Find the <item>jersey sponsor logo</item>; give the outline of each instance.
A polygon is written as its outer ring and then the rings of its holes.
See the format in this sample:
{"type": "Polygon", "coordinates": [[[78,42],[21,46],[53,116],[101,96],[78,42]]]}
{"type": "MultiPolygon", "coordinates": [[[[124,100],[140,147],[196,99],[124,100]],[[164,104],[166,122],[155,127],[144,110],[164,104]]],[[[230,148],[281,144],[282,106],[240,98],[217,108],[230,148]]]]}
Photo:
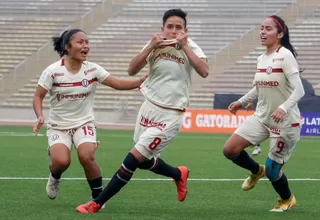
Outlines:
{"type": "Polygon", "coordinates": [[[275,87],[279,86],[279,82],[277,81],[255,81],[255,86],[260,87],[264,87],[268,88],[275,87]]]}
{"type": "Polygon", "coordinates": [[[175,46],[176,51],[177,50],[181,50],[181,48],[180,44],[176,43],[175,46]]]}
{"type": "Polygon", "coordinates": [[[154,59],[154,61],[158,59],[159,58],[161,59],[172,60],[182,64],[185,64],[185,59],[181,57],[179,57],[173,54],[166,52],[162,53],[159,53],[154,59]]]}
{"type": "Polygon", "coordinates": [[[149,119],[143,116],[141,116],[140,123],[141,126],[146,127],[155,127],[161,130],[164,130],[166,127],[166,123],[156,122],[149,119]]]}
{"type": "Polygon", "coordinates": [[[82,99],[83,99],[87,98],[90,94],[90,91],[89,93],[73,94],[66,94],[68,95],[61,94],[57,94],[56,97],[58,101],[60,101],[64,99],[67,99],[71,101],[82,99]]]}
{"type": "Polygon", "coordinates": [[[51,75],[52,79],[55,79],[57,77],[64,76],[64,73],[55,73],[51,75]]]}
{"type": "Polygon", "coordinates": [[[85,70],[84,73],[86,75],[93,72],[97,70],[97,68],[95,67],[88,70],[85,70]]]}
{"type": "Polygon", "coordinates": [[[269,128],[270,132],[277,135],[280,135],[281,131],[280,129],[276,128],[269,128]]]}
{"type": "Polygon", "coordinates": [[[274,63],[275,62],[283,62],[284,60],[284,58],[274,58],[272,62],[274,63]]]}
{"type": "Polygon", "coordinates": [[[67,82],[57,83],[53,83],[53,86],[58,87],[74,87],[81,86],[85,87],[83,83],[84,80],[87,80],[88,85],[86,87],[93,83],[93,82],[97,81],[97,78],[94,78],[89,80],[85,79],[80,82],[67,82]]]}

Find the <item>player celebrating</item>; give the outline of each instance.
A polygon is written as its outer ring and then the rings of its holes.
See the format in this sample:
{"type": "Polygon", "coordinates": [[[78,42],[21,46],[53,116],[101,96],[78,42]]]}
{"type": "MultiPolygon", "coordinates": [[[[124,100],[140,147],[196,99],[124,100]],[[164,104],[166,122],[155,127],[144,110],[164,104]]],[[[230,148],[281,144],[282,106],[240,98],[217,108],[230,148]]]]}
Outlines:
{"type": "Polygon", "coordinates": [[[297,104],[304,94],[304,90],[299,75],[299,68],[296,59],[297,54],[289,39],[289,29],[283,20],[279,17],[274,15],[265,19],[261,26],[260,35],[262,45],[266,47],[266,52],[259,57],[257,61],[257,70],[254,80],[254,88],[237,101],[230,104],[229,109],[234,114],[243,106],[258,98],[258,103],[254,115],[249,117],[234,133],[225,143],[223,151],[225,156],[239,166],[252,172],[242,185],[242,189],[246,191],[252,189],[256,184],[259,179],[266,175],[271,182],[274,189],[279,194],[281,198],[271,211],[278,212],[286,211],[296,205],[296,200],[289,188],[288,181],[282,170],[283,165],[287,162],[291,155],[292,151],[300,138],[300,113],[297,104]],[[270,151],[264,167],[252,160],[244,149],[249,146],[259,144],[270,137],[270,151]]]}
{"type": "Polygon", "coordinates": [[[187,167],[181,166],[176,168],[169,165],[159,158],[160,152],[163,151],[178,133],[181,125],[183,112],[188,105],[189,101],[189,95],[188,91],[191,81],[191,73],[193,69],[204,78],[208,76],[208,70],[207,59],[203,52],[192,40],[188,38],[187,29],[186,13],[179,9],[172,9],[165,12],[163,18],[162,34],[153,35],[152,39],[144,48],[131,62],[128,69],[129,75],[135,75],[148,63],[150,66],[150,75],[143,85],[141,89],[145,99],[138,114],[134,135],[134,146],[124,160],[120,168],[114,175],[105,189],[94,201],[78,206],[77,211],[83,213],[93,213],[98,211],[102,205],[121,190],[129,181],[137,168],[149,170],[157,174],[172,178],[177,185],[178,201],[184,201],[187,194],[187,180],[189,171],[187,167]]]}
{"type": "Polygon", "coordinates": [[[71,156],[70,152],[73,144],[77,150],[79,160],[84,169],[88,182],[92,192],[92,197],[96,198],[102,190],[102,179],[100,171],[95,159],[95,152],[98,145],[96,138],[96,133],[93,110],[95,90],[98,82],[115,89],[126,90],[138,88],[146,77],[134,81],[122,80],[116,78],[111,75],[99,65],[86,61],[90,49],[87,35],[82,30],[76,29],[72,29],[64,32],[60,37],[53,37],[54,48],[59,54],[61,59],[46,68],[39,79],[38,86],[34,95],[33,105],[37,120],[33,130],[36,136],[44,121],[42,106],[43,100],[49,90],[51,106],[48,121],[48,128],[47,132],[49,148],[50,164],[49,168],[50,174],[46,188],[49,199],[55,199],[57,196],[62,173],[69,167],[71,160],[71,156]]]}

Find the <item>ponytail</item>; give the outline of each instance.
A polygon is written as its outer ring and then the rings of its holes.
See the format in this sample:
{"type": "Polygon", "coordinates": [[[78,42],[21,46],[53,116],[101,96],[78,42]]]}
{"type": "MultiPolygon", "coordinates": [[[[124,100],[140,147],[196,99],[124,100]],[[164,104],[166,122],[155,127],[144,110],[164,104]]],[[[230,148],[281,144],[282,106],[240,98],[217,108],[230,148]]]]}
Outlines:
{"type": "Polygon", "coordinates": [[[275,22],[278,33],[279,33],[283,32],[283,36],[280,41],[280,44],[284,47],[291,51],[291,52],[296,59],[298,55],[295,49],[291,43],[290,41],[289,30],[289,29],[285,23],[283,19],[278,16],[274,15],[273,15],[269,17],[275,22]]]}
{"type": "Polygon", "coordinates": [[[64,31],[60,37],[52,37],[52,38],[54,49],[59,55],[61,57],[68,54],[68,52],[65,48],[65,46],[69,44],[72,37],[75,33],[79,32],[83,32],[82,30],[78,29],[70,29],[72,30],[68,30],[64,31]]]}

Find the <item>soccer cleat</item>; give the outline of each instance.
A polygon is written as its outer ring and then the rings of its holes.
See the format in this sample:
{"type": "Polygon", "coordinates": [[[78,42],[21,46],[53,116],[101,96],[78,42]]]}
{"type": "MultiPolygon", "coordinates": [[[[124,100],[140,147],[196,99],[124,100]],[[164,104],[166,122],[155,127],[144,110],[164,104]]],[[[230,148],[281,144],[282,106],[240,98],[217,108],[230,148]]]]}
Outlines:
{"type": "MultiPolygon", "coordinates": [[[[103,204],[100,209],[104,209],[105,208],[105,204],[103,204]]],[[[91,201],[93,201],[94,200],[91,196],[91,201]]]]}
{"type": "Polygon", "coordinates": [[[289,199],[285,200],[279,199],[278,200],[274,208],[269,211],[273,212],[282,212],[287,211],[294,207],[295,205],[296,207],[296,199],[294,195],[291,195],[289,199]]]}
{"type": "Polygon", "coordinates": [[[247,191],[253,188],[254,188],[254,187],[258,181],[260,179],[265,176],[265,167],[264,165],[260,165],[259,170],[257,174],[250,174],[248,178],[246,179],[245,180],[242,185],[242,189],[245,191],[247,191]]]}
{"type": "Polygon", "coordinates": [[[252,155],[255,156],[259,154],[260,154],[261,150],[261,147],[259,146],[254,146],[254,151],[253,149],[252,155]]]}
{"type": "Polygon", "coordinates": [[[46,191],[49,198],[53,200],[54,199],[56,198],[59,192],[59,185],[61,181],[61,179],[58,179],[58,180],[52,177],[51,173],[50,173],[46,187],[46,191]]]}
{"type": "Polygon", "coordinates": [[[76,209],[77,212],[84,214],[94,213],[99,211],[101,207],[99,204],[93,201],[90,201],[86,203],[78,206],[76,209]]]}
{"type": "Polygon", "coordinates": [[[179,166],[181,167],[176,167],[180,170],[181,174],[181,179],[178,181],[173,180],[177,187],[177,195],[178,199],[180,202],[184,201],[187,195],[188,190],[187,187],[187,180],[189,175],[189,171],[187,167],[183,166],[179,166]]]}

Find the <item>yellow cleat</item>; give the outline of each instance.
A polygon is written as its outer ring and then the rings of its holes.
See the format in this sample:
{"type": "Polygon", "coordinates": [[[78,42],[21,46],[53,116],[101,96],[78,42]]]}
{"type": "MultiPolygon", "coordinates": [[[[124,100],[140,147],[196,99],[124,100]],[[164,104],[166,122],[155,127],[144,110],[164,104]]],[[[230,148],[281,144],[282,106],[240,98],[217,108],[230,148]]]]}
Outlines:
{"type": "Polygon", "coordinates": [[[258,181],[260,179],[265,176],[265,167],[264,165],[260,165],[259,170],[257,174],[253,174],[249,175],[250,176],[246,179],[245,180],[242,185],[242,190],[247,191],[253,188],[254,188],[254,187],[258,181]]]}
{"type": "Polygon", "coordinates": [[[294,207],[295,205],[296,207],[296,199],[294,195],[290,195],[292,196],[289,199],[285,200],[279,199],[276,204],[274,208],[269,211],[273,212],[282,212],[287,211],[294,207]]]}

